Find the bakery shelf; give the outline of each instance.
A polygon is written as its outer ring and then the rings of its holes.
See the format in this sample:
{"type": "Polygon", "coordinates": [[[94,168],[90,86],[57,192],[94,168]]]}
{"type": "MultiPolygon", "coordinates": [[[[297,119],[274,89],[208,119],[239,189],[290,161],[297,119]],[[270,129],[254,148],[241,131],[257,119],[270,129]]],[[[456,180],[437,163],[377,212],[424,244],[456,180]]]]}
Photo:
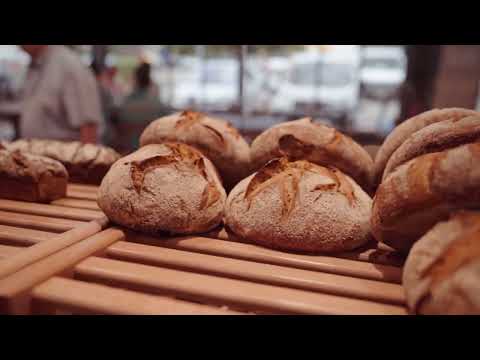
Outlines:
{"type": "Polygon", "coordinates": [[[402,258],[387,248],[366,248],[333,256],[316,256],[280,252],[237,241],[222,229],[202,236],[192,236],[161,238],[143,235],[114,226],[103,228],[91,220],[104,217],[94,201],[98,188],[90,185],[70,184],[67,197],[50,204],[37,204],[0,200],[0,313],[15,314],[224,314],[251,313],[288,314],[406,314],[404,294],[401,286],[402,258]]]}

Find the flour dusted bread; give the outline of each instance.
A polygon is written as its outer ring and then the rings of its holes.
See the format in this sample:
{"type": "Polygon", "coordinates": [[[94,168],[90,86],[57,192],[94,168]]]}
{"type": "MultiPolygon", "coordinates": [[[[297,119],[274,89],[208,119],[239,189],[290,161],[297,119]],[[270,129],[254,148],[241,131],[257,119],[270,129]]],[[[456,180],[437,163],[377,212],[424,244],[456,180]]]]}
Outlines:
{"type": "Polygon", "coordinates": [[[249,174],[249,146],[245,140],[236,129],[227,122],[221,119],[211,117],[202,113],[191,111],[185,111],[168,116],[163,117],[154,121],[145,129],[140,138],[140,145],[143,146],[149,144],[169,142],[178,142],[190,145],[201,151],[215,166],[219,172],[224,184],[227,189],[230,189],[249,174]]]}
{"type": "Polygon", "coordinates": [[[480,114],[477,116],[471,116],[463,118],[451,119],[432,124],[418,131],[409,137],[392,155],[387,163],[383,176],[383,180],[398,166],[414,158],[427,153],[437,152],[456,147],[461,145],[480,141],[480,114]]]}
{"type": "Polygon", "coordinates": [[[12,152],[4,149],[0,149],[0,198],[15,200],[35,202],[46,202],[65,197],[68,179],[68,174],[64,166],[59,162],[49,158],[34,155],[17,151],[12,152]]]}
{"type": "Polygon", "coordinates": [[[187,145],[179,143],[165,143],[148,145],[121,159],[114,164],[103,180],[99,190],[97,203],[111,221],[135,230],[151,233],[189,234],[206,232],[218,226],[222,219],[226,194],[214,167],[209,160],[197,150],[187,145]]]}
{"type": "Polygon", "coordinates": [[[434,109],[415,116],[407,120],[395,128],[388,136],[378,151],[375,159],[374,170],[374,185],[380,183],[386,166],[388,161],[392,155],[411,135],[429,125],[446,120],[458,120],[465,117],[479,115],[479,113],[473,110],[458,108],[447,108],[445,109],[434,109]]]}
{"type": "Polygon", "coordinates": [[[480,143],[473,143],[452,149],[420,156],[400,166],[381,183],[375,195],[372,212],[372,232],[376,239],[383,242],[400,251],[408,252],[414,242],[428,231],[433,225],[449,216],[451,212],[460,209],[480,208],[480,143]]]}
{"type": "Polygon", "coordinates": [[[229,230],[242,239],[268,247],[289,251],[308,252],[329,252],[351,250],[366,243],[369,238],[369,222],[371,206],[371,199],[350,177],[335,169],[330,169],[302,160],[290,163],[285,157],[271,161],[256,173],[241,181],[229,194],[225,209],[225,222],[229,230]]]}
{"type": "Polygon", "coordinates": [[[299,120],[281,123],[266,130],[255,139],[251,146],[251,155],[252,169],[256,170],[274,158],[285,157],[292,161],[301,160],[306,160],[319,165],[336,167],[353,178],[366,191],[370,191],[370,184],[373,172],[373,160],[366,150],[352,139],[329,126],[319,123],[313,122],[311,118],[305,118],[299,120]]]}
{"type": "Polygon", "coordinates": [[[457,213],[447,221],[438,223],[414,245],[404,266],[403,283],[405,289],[408,307],[412,313],[425,314],[473,314],[480,315],[480,212],[462,211],[457,213]]]}
{"type": "Polygon", "coordinates": [[[83,144],[79,142],[67,142],[51,140],[35,139],[21,139],[5,145],[11,151],[17,150],[43,156],[49,157],[61,162],[66,168],[70,176],[70,180],[74,182],[94,184],[99,184],[113,163],[120,158],[120,155],[112,149],[104,146],[89,144],[83,144]]]}

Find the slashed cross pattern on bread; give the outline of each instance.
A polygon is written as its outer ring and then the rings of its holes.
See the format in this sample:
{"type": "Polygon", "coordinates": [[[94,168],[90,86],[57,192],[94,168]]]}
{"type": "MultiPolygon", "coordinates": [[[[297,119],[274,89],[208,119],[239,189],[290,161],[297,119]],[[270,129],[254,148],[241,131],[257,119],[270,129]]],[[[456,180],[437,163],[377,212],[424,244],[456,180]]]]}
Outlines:
{"type": "Polygon", "coordinates": [[[350,205],[354,205],[353,200],[355,199],[353,189],[348,181],[341,181],[340,177],[345,176],[337,170],[321,167],[304,160],[289,162],[287,158],[278,158],[270,161],[261,169],[257,172],[248,185],[244,195],[248,202],[248,209],[250,209],[251,204],[256,194],[264,190],[271,185],[279,183],[282,189],[282,200],[283,204],[282,211],[282,220],[288,218],[294,208],[298,197],[299,183],[305,172],[313,172],[325,176],[334,182],[327,184],[318,184],[310,191],[330,191],[339,192],[345,196],[348,200],[350,205]]]}
{"type": "Polygon", "coordinates": [[[220,199],[220,194],[214,182],[208,174],[205,168],[205,164],[202,156],[191,148],[180,143],[172,143],[170,144],[165,144],[172,152],[168,155],[159,155],[140,161],[135,161],[131,162],[130,174],[135,190],[139,195],[144,189],[144,180],[147,173],[159,167],[172,164],[180,171],[194,171],[200,174],[205,179],[207,183],[202,194],[202,200],[200,206],[200,210],[210,206],[220,199]]]}

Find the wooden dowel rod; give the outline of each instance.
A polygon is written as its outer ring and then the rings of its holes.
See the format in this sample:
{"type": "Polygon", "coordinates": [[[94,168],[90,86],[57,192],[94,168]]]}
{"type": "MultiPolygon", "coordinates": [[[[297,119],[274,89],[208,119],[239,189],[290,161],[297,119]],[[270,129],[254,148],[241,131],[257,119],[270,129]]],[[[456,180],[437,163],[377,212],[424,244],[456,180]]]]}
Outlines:
{"type": "Polygon", "coordinates": [[[108,224],[108,220],[105,216],[101,218],[82,225],[57,236],[50,241],[44,241],[31,246],[21,253],[0,263],[0,279],[1,279],[39,260],[60,250],[86,238],[100,231],[108,224]]]}

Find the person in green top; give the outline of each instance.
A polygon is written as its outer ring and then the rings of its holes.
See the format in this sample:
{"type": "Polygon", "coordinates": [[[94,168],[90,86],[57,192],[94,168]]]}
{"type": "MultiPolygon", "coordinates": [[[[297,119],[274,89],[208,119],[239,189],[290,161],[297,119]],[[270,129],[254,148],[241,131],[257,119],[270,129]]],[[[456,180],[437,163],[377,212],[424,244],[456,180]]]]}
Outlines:
{"type": "Polygon", "coordinates": [[[129,152],[139,147],[139,136],[148,123],[168,113],[168,109],[159,101],[160,96],[158,87],[153,81],[151,77],[151,64],[142,61],[135,70],[135,86],[132,92],[126,98],[123,104],[120,106],[117,117],[117,124],[120,146],[125,148],[124,151],[129,152]]]}

